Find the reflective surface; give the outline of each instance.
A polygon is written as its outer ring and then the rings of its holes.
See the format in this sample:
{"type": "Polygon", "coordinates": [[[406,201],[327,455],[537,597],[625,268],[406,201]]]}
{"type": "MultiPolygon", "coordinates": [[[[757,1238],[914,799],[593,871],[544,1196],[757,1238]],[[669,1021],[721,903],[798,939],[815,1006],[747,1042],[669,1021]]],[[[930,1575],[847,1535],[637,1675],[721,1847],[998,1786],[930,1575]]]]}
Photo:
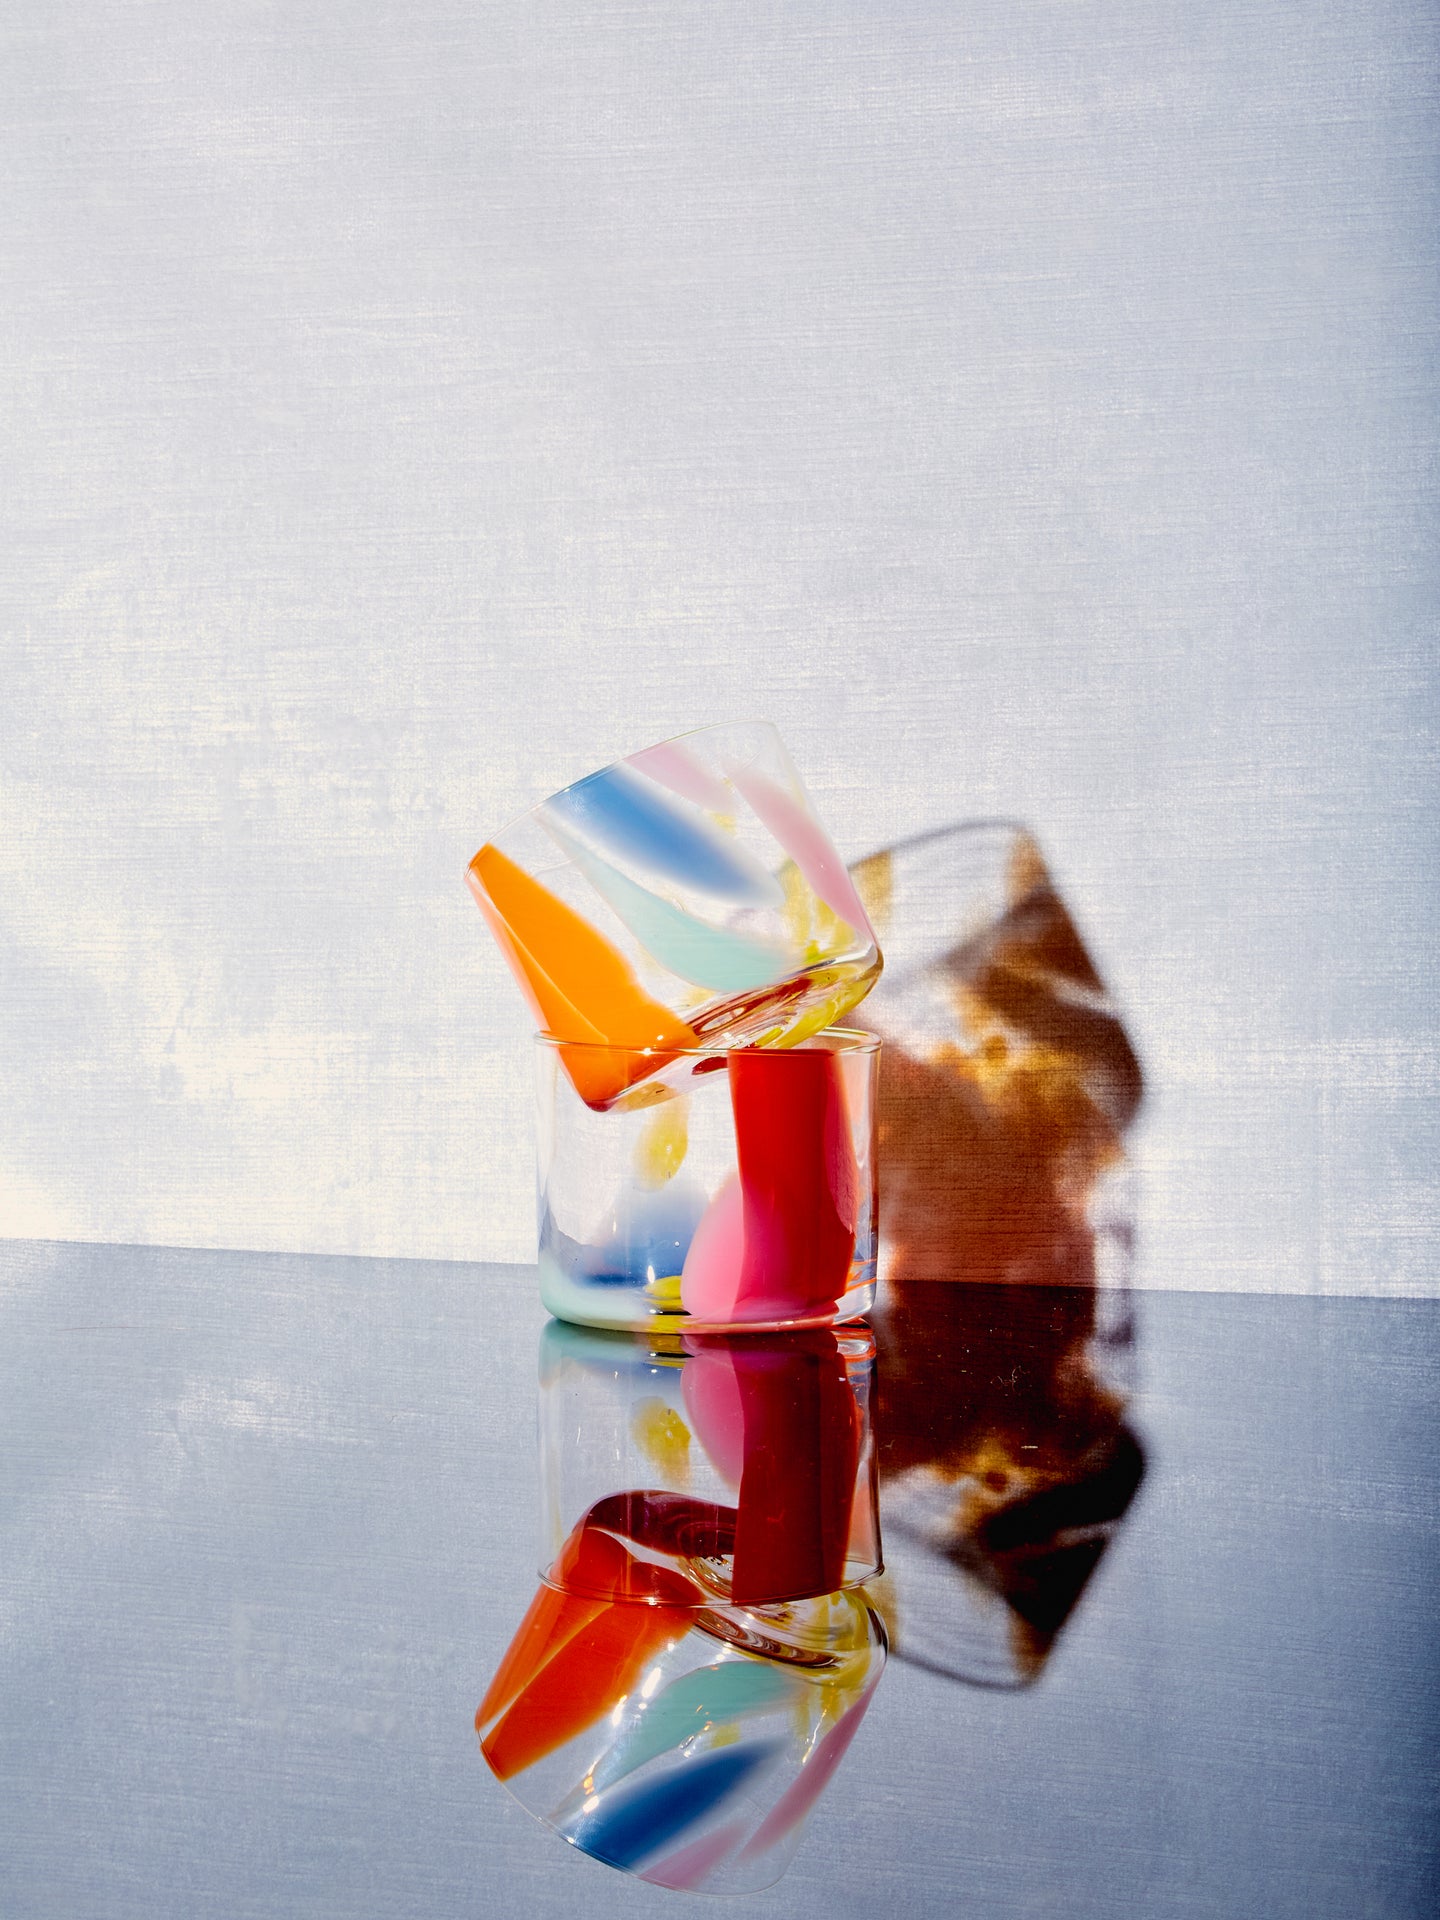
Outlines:
{"type": "MultiPolygon", "coordinates": [[[[560,1567],[539,1590],[475,1716],[483,1754],[492,1772],[538,1820],[594,1860],[669,1889],[729,1894],[767,1889],[782,1877],[807,1823],[857,1736],[885,1668],[886,1642],[882,1623],[860,1591],[836,1592],[783,1604],[746,1607],[718,1600],[704,1606],[691,1584],[661,1570],[650,1600],[590,1597],[567,1586],[560,1567]]],[[[592,1533],[585,1546],[610,1545],[603,1534],[592,1533]]]]}
{"type": "MultiPolygon", "coordinates": [[[[491,1778],[476,1746],[473,1714],[534,1594],[540,1483],[534,1433],[539,1310],[533,1269],[8,1243],[0,1247],[0,1901],[6,1920],[43,1916],[438,1916],[676,1911],[691,1899],[608,1870],[545,1834],[491,1778]]],[[[1423,1303],[1153,1293],[1143,1297],[1134,1350],[1137,1389],[1119,1424],[1144,1448],[1145,1476],[1119,1521],[1104,1517],[1124,1475],[1082,1499],[1081,1523],[1103,1547],[1027,1686],[970,1685],[903,1657],[891,1665],[781,1884],[720,1910],[771,1915],[982,1912],[987,1916],[1421,1916],[1434,1908],[1435,1656],[1438,1309],[1423,1303]]],[[[973,1405],[1051,1348],[1062,1301],[998,1288],[959,1347],[974,1358],[973,1405]]],[[[1035,1542],[987,1538],[1000,1586],[1035,1542]]],[[[950,1651],[994,1650],[968,1630],[959,1588],[950,1651]]]]}
{"type": "MultiPolygon", "coordinates": [[[[881,1570],[871,1409],[876,1341],[866,1326],[750,1336],[611,1333],[550,1320],[540,1335],[538,1372],[541,1574],[553,1575],[579,1530],[592,1521],[719,1599],[750,1606],[805,1599],[868,1581],[881,1570]]],[[[565,1585],[582,1588],[575,1567],[565,1567],[565,1585]]],[[[608,1574],[598,1591],[613,1591],[608,1574]]]]}
{"type": "Polygon", "coordinates": [[[1010,1287],[922,1284],[898,1291],[883,1322],[878,1416],[886,1573],[876,1596],[900,1656],[974,1686],[1020,1687],[1035,1682],[1133,1501],[1145,1473],[1145,1451],[1127,1417],[1121,1379],[1132,1372],[1134,1331],[1129,1300],[1074,1287],[1010,1287]]]}

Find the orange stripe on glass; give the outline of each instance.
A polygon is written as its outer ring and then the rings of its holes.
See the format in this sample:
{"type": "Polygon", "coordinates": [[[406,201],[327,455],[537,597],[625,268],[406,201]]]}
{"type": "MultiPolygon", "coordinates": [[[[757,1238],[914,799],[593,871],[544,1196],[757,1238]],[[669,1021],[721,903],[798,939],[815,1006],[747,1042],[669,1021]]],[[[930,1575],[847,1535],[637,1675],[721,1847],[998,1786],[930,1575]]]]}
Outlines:
{"type": "Polygon", "coordinates": [[[691,1617],[684,1608],[621,1602],[611,1602],[542,1665],[497,1726],[482,1739],[482,1750],[495,1775],[504,1781],[561,1747],[608,1712],[641,1681],[650,1663],[687,1631],[691,1617]]]}
{"type": "Polygon", "coordinates": [[[593,1107],[604,1107],[630,1085],[666,1064],[676,1049],[698,1044],[693,1028],[644,991],[619,950],[581,916],[488,842],[472,859],[467,876],[472,891],[539,1024],[561,1040],[617,1049],[611,1054],[561,1047],[561,1059],[580,1097],[593,1107]]]}

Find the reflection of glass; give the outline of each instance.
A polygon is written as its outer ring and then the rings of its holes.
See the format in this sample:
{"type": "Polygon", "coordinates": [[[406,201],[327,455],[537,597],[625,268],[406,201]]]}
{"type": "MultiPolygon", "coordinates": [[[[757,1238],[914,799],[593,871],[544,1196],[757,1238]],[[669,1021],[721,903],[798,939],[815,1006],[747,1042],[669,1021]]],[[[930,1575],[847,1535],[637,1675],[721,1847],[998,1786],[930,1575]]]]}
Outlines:
{"type": "Polygon", "coordinates": [[[1144,1471],[1143,1453],[1123,1418],[1114,1362],[1128,1340],[1128,1325],[1101,1323],[1096,1292],[1090,1287],[1028,1285],[1016,1287],[919,1282],[896,1289],[882,1323],[878,1426],[887,1572],[878,1598],[899,1655],[979,1685],[1022,1685],[1036,1678],[1133,1497],[1144,1471]]]}
{"type": "Polygon", "coordinates": [[[887,967],[862,1016],[885,1041],[877,1112],[881,1200],[880,1459],[888,1571],[882,1594],[897,1653],[980,1684],[1017,1685],[1035,1678],[1141,1480],[1144,1455],[1123,1420],[1133,1336],[1127,1289],[1134,1217],[1121,1137],[1141,1098],[1141,1073],[1118,1015],[1028,833],[997,822],[928,835],[860,863],[853,871],[886,947],[887,967]]]}
{"type": "MultiPolygon", "coordinates": [[[[684,1087],[651,1079],[606,1112],[598,1112],[576,1093],[573,1060],[625,1052],[538,1037],[539,1259],[542,1298],[552,1313],[567,1320],[608,1327],[707,1328],[822,1325],[866,1312],[874,1297],[875,1201],[873,1146],[876,1042],[871,1034],[833,1029],[785,1049],[691,1050],[673,1055],[672,1070],[685,1069],[684,1087]]],[[[639,1068],[596,1068],[602,1078],[639,1079],[639,1068]]]]}
{"type": "Polygon", "coordinates": [[[551,796],[480,849],[468,868],[470,887],[542,1030],[599,1051],[564,1053],[561,1060],[582,1099],[603,1109],[687,1048],[793,1044],[831,1024],[861,998],[881,961],[856,888],[812,810],[807,794],[773,726],[755,722],[704,728],[627,757],[551,796]]]}
{"type": "Polygon", "coordinates": [[[862,1595],[847,1592],[763,1610],[697,1606],[685,1586],[661,1588],[653,1604],[578,1596],[549,1585],[542,1587],[476,1717],[483,1751],[492,1770],[529,1811],[587,1854],[662,1885],[719,1892],[752,1891],[772,1884],[785,1871],[804,1824],[856,1733],[884,1664],[884,1634],[862,1595]]]}
{"type": "Polygon", "coordinates": [[[873,1344],[863,1330],[738,1339],[610,1336],[552,1323],[541,1341],[541,1418],[545,1532],[559,1547],[475,1718],[486,1762],[529,1811],[593,1857],[664,1886],[739,1893],[771,1885],[784,1871],[808,1816],[845,1755],[884,1669],[886,1636],[862,1589],[839,1583],[862,1578],[878,1560],[867,1411],[873,1344]]]}
{"type": "Polygon", "coordinates": [[[880,1570],[874,1458],[869,1416],[875,1345],[865,1327],[767,1336],[667,1335],[644,1337],[582,1329],[551,1321],[540,1338],[540,1425],[544,1567],[552,1568],[576,1525],[588,1516],[645,1554],[653,1546],[708,1594],[752,1605],[804,1598],[861,1583],[880,1570]]]}

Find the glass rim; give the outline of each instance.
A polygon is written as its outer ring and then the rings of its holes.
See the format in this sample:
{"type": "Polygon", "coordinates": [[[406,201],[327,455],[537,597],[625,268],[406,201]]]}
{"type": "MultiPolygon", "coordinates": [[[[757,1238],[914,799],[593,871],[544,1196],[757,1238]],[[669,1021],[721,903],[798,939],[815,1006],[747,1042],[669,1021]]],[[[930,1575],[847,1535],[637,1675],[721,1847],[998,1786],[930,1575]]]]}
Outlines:
{"type": "Polygon", "coordinates": [[[617,1349],[626,1345],[647,1349],[652,1360],[688,1360],[698,1356],[684,1346],[687,1338],[703,1342],[707,1350],[712,1347],[752,1350],[764,1344],[774,1343],[783,1351],[787,1342],[807,1340],[818,1332],[832,1334],[845,1357],[872,1360],[876,1357],[876,1335],[863,1318],[814,1327],[771,1329],[749,1327],[740,1322],[722,1331],[694,1329],[688,1332],[684,1325],[656,1330],[643,1325],[604,1327],[584,1323],[564,1321],[552,1316],[541,1333],[542,1345],[553,1338],[561,1346],[569,1335],[579,1336],[581,1346],[593,1339],[597,1344],[593,1355],[578,1355],[574,1357],[600,1359],[606,1348],[617,1349]]]}
{"type": "Polygon", "coordinates": [[[683,1614],[743,1614],[764,1619],[766,1612],[847,1595],[866,1596],[868,1611],[878,1615],[878,1610],[865,1591],[884,1576],[887,1568],[881,1551],[874,1560],[833,1588],[738,1602],[721,1594],[701,1591],[693,1601],[652,1594],[616,1592],[601,1585],[555,1575],[553,1566],[536,1570],[541,1587],[557,1593],[584,1598],[602,1598],[615,1605],[638,1608],[664,1607],[683,1614]]]}
{"type": "Polygon", "coordinates": [[[788,761],[789,752],[775,722],[765,718],[752,717],[717,721],[679,731],[619,754],[550,792],[507,820],[502,827],[485,837],[484,846],[493,846],[530,820],[553,801],[645,753],[706,735],[744,728],[763,728],[774,737],[788,761]]]}
{"type": "Polygon", "coordinates": [[[882,1045],[881,1036],[865,1028],[835,1026],[822,1029],[790,1047],[760,1046],[685,1046],[668,1044],[637,1046],[605,1041],[572,1040],[543,1029],[535,1032],[531,1038],[537,1047],[556,1051],[572,1049],[594,1054],[623,1055],[639,1059],[652,1058],[658,1061],[689,1058],[723,1060],[734,1054],[764,1054],[777,1057],[819,1052],[873,1057],[879,1053],[882,1045]],[[830,1046],[822,1044],[833,1039],[841,1044],[830,1046]]]}
{"type": "Polygon", "coordinates": [[[1007,834],[1022,834],[1039,843],[1039,834],[1032,824],[1018,816],[1002,815],[986,815],[922,830],[878,848],[846,864],[852,868],[887,855],[907,854],[919,848],[957,839],[977,839],[1007,834]]]}

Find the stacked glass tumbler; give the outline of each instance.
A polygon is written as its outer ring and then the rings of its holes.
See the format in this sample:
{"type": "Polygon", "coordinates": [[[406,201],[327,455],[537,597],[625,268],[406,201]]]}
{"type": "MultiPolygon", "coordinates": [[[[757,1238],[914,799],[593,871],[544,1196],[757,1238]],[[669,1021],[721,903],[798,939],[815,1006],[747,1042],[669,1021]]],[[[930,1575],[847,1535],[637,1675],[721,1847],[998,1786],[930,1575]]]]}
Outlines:
{"type": "Polygon", "coordinates": [[[751,723],[708,728],[633,755],[560,791],[480,848],[468,883],[535,1017],[540,1289],[553,1321],[540,1346],[542,1584],[476,1714],[488,1766],[532,1813],[583,1852],[662,1886],[750,1892],[777,1879],[864,1716],[885,1664],[886,1634],[865,1586],[882,1569],[869,1401],[875,1342],[855,1321],[873,1306],[876,1282],[876,1036],[837,1024],[878,978],[882,960],[869,917],[773,727],[751,723]]]}
{"type": "Polygon", "coordinates": [[[877,1038],[836,1024],[878,978],[882,958],[868,915],[773,726],[759,722],[714,726],[635,754],[553,795],[481,848],[469,866],[469,885],[536,1018],[539,1244],[542,1299],[557,1318],[597,1327],[700,1332],[816,1327],[852,1320],[874,1304],[876,1244],[874,1129],[877,1038]]]}

